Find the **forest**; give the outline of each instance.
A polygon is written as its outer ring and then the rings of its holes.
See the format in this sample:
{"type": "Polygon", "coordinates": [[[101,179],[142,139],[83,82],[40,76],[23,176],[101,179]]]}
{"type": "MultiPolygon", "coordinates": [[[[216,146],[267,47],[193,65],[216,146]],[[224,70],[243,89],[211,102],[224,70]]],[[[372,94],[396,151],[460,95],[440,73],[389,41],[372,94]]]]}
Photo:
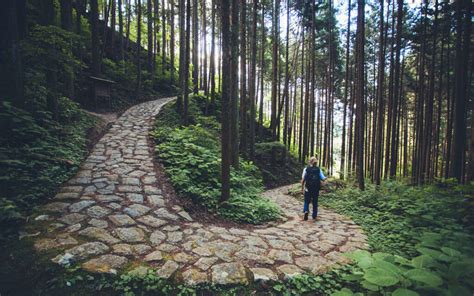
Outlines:
{"type": "Polygon", "coordinates": [[[6,0],[0,14],[0,262],[0,295],[395,295],[473,295],[474,289],[474,83],[473,3],[467,0],[109,0],[6,0]]]}

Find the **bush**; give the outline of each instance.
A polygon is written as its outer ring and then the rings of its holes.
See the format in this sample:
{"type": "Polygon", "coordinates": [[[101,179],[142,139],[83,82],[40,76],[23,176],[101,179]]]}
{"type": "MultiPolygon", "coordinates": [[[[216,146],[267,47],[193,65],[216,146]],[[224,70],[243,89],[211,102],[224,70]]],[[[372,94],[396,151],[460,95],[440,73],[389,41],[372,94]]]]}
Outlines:
{"type": "Polygon", "coordinates": [[[155,129],[152,134],[157,142],[157,153],[164,165],[167,173],[174,187],[181,195],[191,198],[194,203],[205,206],[209,210],[234,221],[257,224],[277,219],[280,214],[278,207],[272,202],[258,195],[263,191],[261,174],[256,166],[250,162],[240,159],[239,170],[231,170],[231,199],[219,205],[221,184],[220,179],[221,157],[218,130],[219,124],[211,117],[204,116],[202,112],[203,103],[200,97],[190,100],[190,121],[195,124],[184,128],[179,126],[180,119],[175,110],[175,104],[170,104],[163,109],[158,118],[155,129]]]}
{"type": "Polygon", "coordinates": [[[17,108],[6,102],[0,103],[0,186],[1,190],[0,203],[0,220],[3,225],[10,222],[17,222],[21,216],[30,212],[33,207],[52,195],[58,186],[73,174],[86,154],[86,131],[95,124],[95,120],[80,110],[77,104],[66,98],[60,98],[59,103],[59,122],[53,121],[49,113],[42,111],[31,113],[17,108]]]}
{"type": "MultiPolygon", "coordinates": [[[[351,188],[329,193],[321,199],[321,203],[351,217],[357,223],[361,225],[368,234],[368,240],[375,253],[359,251],[349,255],[357,264],[352,275],[346,278],[360,285],[356,290],[375,295],[470,295],[474,289],[474,253],[470,247],[474,242],[472,193],[460,187],[447,188],[444,184],[422,187],[411,187],[395,182],[388,182],[379,187],[370,186],[364,192],[351,188]]],[[[352,291],[344,288],[334,295],[352,295],[352,291]]]]}

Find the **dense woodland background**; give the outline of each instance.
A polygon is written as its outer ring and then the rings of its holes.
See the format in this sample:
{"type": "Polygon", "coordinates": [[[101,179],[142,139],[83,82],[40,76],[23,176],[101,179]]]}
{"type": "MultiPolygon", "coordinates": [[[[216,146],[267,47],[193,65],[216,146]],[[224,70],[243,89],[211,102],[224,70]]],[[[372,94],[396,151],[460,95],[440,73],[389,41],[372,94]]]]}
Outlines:
{"type": "MultiPolygon", "coordinates": [[[[260,187],[260,173],[267,188],[296,181],[309,156],[316,155],[326,175],[347,181],[347,191],[329,194],[328,205],[354,217],[356,221],[381,237],[370,237],[374,250],[415,257],[415,242],[421,230],[442,229],[443,234],[430,242],[445,240],[445,232],[472,232],[472,182],[474,178],[474,135],[472,2],[468,0],[397,1],[233,0],[7,0],[0,14],[0,222],[4,226],[0,239],[8,238],[35,207],[44,202],[59,185],[73,175],[95,141],[106,128],[90,111],[119,113],[133,104],[160,97],[177,95],[178,99],[157,122],[154,138],[161,149],[179,149],[179,143],[163,136],[174,131],[180,138],[199,143],[201,138],[211,139],[214,166],[205,168],[221,177],[210,185],[197,178],[191,185],[206,191],[208,185],[216,187],[211,199],[202,201],[203,205],[232,204],[232,194],[244,194],[248,206],[259,203],[261,212],[222,211],[224,217],[247,223],[262,222],[276,218],[277,210],[254,198],[260,187]],[[93,101],[91,76],[114,81],[111,100],[93,101]],[[384,227],[397,230],[396,239],[387,236],[384,227]],[[353,209],[369,207],[370,218],[353,209]],[[247,183],[248,191],[235,188],[247,183]],[[416,224],[414,232],[402,230],[416,224]],[[366,192],[352,190],[353,185],[366,192]],[[387,201],[385,195],[397,199],[387,201]]],[[[161,156],[170,169],[184,164],[161,156]]],[[[196,192],[185,187],[181,193],[191,195],[196,192]]]]}

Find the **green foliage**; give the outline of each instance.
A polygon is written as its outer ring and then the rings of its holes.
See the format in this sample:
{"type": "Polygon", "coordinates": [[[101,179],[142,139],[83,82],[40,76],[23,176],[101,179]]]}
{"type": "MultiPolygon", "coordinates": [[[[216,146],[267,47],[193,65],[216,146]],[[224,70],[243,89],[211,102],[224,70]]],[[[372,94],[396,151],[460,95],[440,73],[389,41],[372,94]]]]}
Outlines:
{"type": "Polygon", "coordinates": [[[426,233],[416,248],[420,254],[410,260],[400,256],[383,253],[370,253],[362,250],[346,255],[356,262],[360,270],[355,272],[351,280],[360,282],[365,289],[378,293],[386,293],[390,292],[394,295],[470,295],[474,288],[474,258],[471,251],[454,239],[449,234],[443,235],[432,233],[426,233]],[[459,291],[466,291],[459,294],[459,291]]]}
{"type": "Polygon", "coordinates": [[[191,198],[194,203],[205,206],[208,210],[218,213],[222,216],[235,221],[256,224],[277,219],[280,214],[278,207],[272,202],[258,195],[263,191],[259,169],[253,164],[241,159],[239,169],[231,171],[231,199],[219,205],[221,183],[220,182],[220,171],[221,163],[220,154],[219,125],[212,117],[204,116],[202,111],[206,103],[202,97],[193,97],[190,101],[190,121],[194,124],[187,127],[179,127],[180,118],[175,110],[174,103],[165,107],[158,118],[155,129],[152,134],[158,144],[156,149],[159,157],[165,165],[166,171],[174,187],[181,195],[191,198]]]}
{"type": "Polygon", "coordinates": [[[46,198],[51,197],[58,186],[72,175],[86,154],[86,131],[96,123],[91,117],[81,111],[78,105],[66,98],[59,98],[59,122],[53,121],[49,113],[42,111],[31,113],[15,107],[7,102],[0,103],[0,183],[1,192],[0,213],[0,220],[2,224],[17,222],[22,215],[29,212],[32,208],[46,198]]]}
{"type": "MultiPolygon", "coordinates": [[[[354,290],[362,291],[366,294],[409,295],[470,295],[474,289],[474,253],[470,248],[474,241],[472,225],[473,213],[470,191],[456,186],[439,185],[416,188],[390,182],[377,188],[371,186],[364,192],[350,188],[326,194],[321,200],[324,205],[334,208],[339,212],[349,215],[364,228],[368,235],[370,245],[377,252],[357,251],[348,255],[357,265],[350,276],[344,278],[358,285],[354,290]]],[[[347,289],[336,295],[353,295],[347,289]]]]}

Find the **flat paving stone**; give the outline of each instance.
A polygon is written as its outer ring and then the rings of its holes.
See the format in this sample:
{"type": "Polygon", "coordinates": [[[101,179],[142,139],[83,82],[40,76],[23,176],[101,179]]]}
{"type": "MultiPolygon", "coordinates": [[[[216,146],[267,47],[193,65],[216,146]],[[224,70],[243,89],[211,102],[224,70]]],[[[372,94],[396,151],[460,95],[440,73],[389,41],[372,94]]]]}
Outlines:
{"type": "Polygon", "coordinates": [[[97,258],[92,259],[82,264],[82,268],[89,272],[104,273],[117,273],[116,269],[123,267],[128,261],[128,259],[124,257],[116,255],[106,254],[108,255],[103,255],[97,258]]]}

